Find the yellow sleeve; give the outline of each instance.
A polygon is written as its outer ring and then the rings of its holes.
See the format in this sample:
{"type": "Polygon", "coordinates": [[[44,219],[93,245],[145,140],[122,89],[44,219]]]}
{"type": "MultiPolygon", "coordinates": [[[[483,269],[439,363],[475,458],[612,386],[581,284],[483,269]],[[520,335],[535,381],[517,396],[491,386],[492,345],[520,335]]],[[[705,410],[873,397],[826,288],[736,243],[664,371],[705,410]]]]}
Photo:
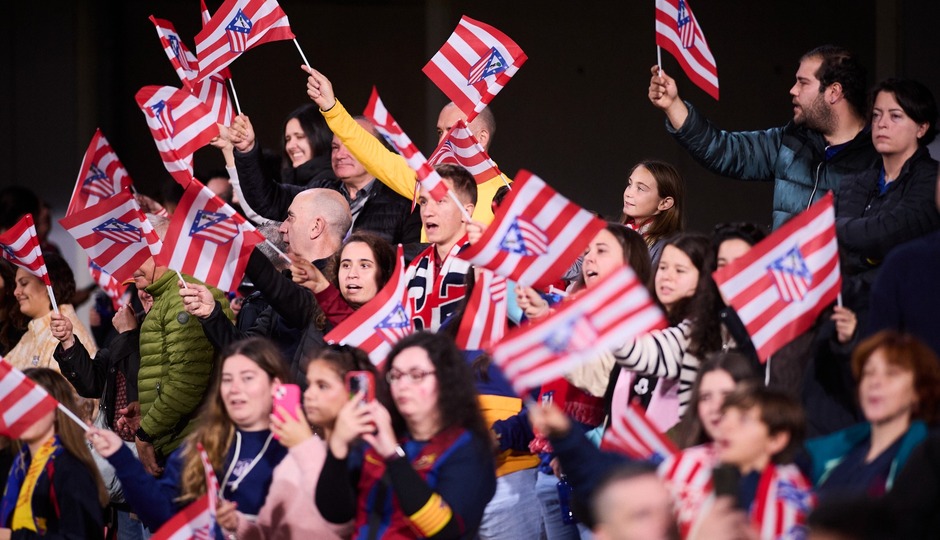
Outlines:
{"type": "Polygon", "coordinates": [[[474,220],[487,225],[491,223],[494,218],[494,214],[492,210],[492,201],[498,189],[510,181],[504,174],[500,175],[477,185],[477,203],[474,209],[472,216],[474,220]]]}
{"type": "Polygon", "coordinates": [[[397,193],[409,200],[413,200],[416,182],[416,172],[410,168],[404,158],[398,154],[390,151],[375,137],[359,125],[344,107],[337,99],[333,107],[328,111],[321,111],[330,129],[343,143],[352,155],[363,165],[367,172],[397,193]]]}

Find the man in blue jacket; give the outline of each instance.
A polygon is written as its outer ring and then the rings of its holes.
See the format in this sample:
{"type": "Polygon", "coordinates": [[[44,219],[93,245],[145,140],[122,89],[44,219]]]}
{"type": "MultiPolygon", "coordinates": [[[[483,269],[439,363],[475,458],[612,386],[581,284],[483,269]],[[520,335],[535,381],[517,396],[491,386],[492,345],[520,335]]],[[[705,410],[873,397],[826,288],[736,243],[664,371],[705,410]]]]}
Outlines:
{"type": "Polygon", "coordinates": [[[653,65],[648,96],[654,106],[665,111],[667,131],[701,164],[716,174],[744,180],[774,180],[773,223],[774,230],[830,190],[837,191],[840,180],[849,174],[872,167],[880,158],[873,148],[865,114],[867,97],[864,69],[850,51],[837,46],[825,45],[807,52],[801,59],[795,83],[789,92],[793,103],[794,119],[783,127],[754,131],[730,132],[717,129],[688,102],[679,99],[675,81],[653,65]]]}

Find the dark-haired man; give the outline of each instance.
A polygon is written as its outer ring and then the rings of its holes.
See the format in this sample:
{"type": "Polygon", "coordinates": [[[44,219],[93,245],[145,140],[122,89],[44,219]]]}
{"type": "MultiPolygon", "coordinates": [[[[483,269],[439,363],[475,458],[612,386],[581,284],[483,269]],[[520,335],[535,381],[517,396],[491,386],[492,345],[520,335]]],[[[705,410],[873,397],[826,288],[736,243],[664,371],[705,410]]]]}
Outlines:
{"type": "Polygon", "coordinates": [[[665,111],[667,131],[701,164],[716,174],[743,180],[774,180],[773,223],[774,230],[830,190],[838,191],[840,180],[847,175],[872,167],[880,158],[873,148],[864,112],[866,108],[865,70],[850,51],[833,45],[824,45],[808,52],[801,58],[795,83],[790,90],[793,106],[793,120],[783,127],[744,132],[727,132],[715,127],[688,102],[679,99],[675,81],[653,65],[648,96],[653,105],[665,111]]]}

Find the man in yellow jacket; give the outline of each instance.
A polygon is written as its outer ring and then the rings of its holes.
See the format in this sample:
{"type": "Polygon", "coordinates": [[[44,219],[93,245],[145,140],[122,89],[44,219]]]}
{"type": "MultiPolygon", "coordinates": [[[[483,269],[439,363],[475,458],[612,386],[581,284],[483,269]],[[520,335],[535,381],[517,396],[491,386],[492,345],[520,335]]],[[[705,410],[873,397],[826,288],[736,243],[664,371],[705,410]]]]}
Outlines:
{"type": "MultiPolygon", "coordinates": [[[[331,82],[322,73],[302,65],[303,70],[308,73],[307,94],[319,107],[330,128],[336,136],[371,175],[380,179],[394,191],[407,198],[414,200],[416,191],[416,173],[407,164],[403,157],[390,151],[358,124],[354,118],[335,97],[331,82]]],[[[478,199],[471,218],[483,224],[488,224],[493,220],[492,200],[500,186],[507,184],[509,180],[503,173],[491,179],[477,185],[478,199]]],[[[495,130],[495,120],[490,110],[486,108],[467,126],[487,153],[495,130]]],[[[466,116],[454,103],[449,103],[442,109],[437,122],[437,131],[440,143],[458,119],[466,120],[466,116]]],[[[422,231],[422,243],[427,241],[426,231],[422,231]]]]}

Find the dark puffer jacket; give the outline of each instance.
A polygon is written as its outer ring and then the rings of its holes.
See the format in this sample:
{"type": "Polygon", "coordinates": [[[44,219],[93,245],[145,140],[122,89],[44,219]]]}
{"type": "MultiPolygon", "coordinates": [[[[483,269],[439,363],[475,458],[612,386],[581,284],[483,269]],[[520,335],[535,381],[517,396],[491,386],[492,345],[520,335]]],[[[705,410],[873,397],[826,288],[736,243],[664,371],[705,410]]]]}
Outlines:
{"type": "MultiPolygon", "coordinates": [[[[294,197],[305,189],[320,188],[332,189],[341,193],[342,182],[334,177],[330,168],[330,174],[319,174],[313,177],[304,185],[279,184],[263,177],[260,146],[256,143],[253,149],[243,153],[235,150],[235,161],[243,194],[249,206],[262,216],[268,219],[280,221],[284,219],[294,197]]],[[[421,222],[417,208],[412,212],[412,202],[399,195],[379,181],[373,183],[371,194],[357,215],[353,229],[374,232],[393,245],[415,243],[420,240],[421,222]]],[[[329,167],[330,156],[317,156],[300,168],[308,166],[312,162],[325,160],[329,167]]]]}
{"type": "MultiPolygon", "coordinates": [[[[143,321],[140,331],[140,368],[138,374],[138,392],[141,411],[141,428],[153,441],[153,445],[158,455],[166,456],[176,448],[195,425],[196,412],[206,392],[213,365],[214,351],[197,319],[186,312],[180,296],[175,272],[168,271],[145,290],[153,296],[153,306],[143,321]]],[[[234,318],[224,294],[214,287],[208,287],[215,299],[222,304],[223,310],[230,319],[234,318]]],[[[186,283],[201,283],[194,278],[184,274],[186,283]]]]}
{"type": "Polygon", "coordinates": [[[786,126],[758,131],[730,132],[717,129],[690,104],[686,102],[690,114],[680,130],[674,130],[667,120],[667,131],[702,165],[716,174],[743,180],[775,181],[773,207],[773,229],[777,228],[793,216],[804,210],[828,191],[838,191],[841,178],[873,167],[881,161],[871,142],[870,130],[865,129],[830,159],[826,159],[826,141],[820,133],[790,122],[786,126]]]}

